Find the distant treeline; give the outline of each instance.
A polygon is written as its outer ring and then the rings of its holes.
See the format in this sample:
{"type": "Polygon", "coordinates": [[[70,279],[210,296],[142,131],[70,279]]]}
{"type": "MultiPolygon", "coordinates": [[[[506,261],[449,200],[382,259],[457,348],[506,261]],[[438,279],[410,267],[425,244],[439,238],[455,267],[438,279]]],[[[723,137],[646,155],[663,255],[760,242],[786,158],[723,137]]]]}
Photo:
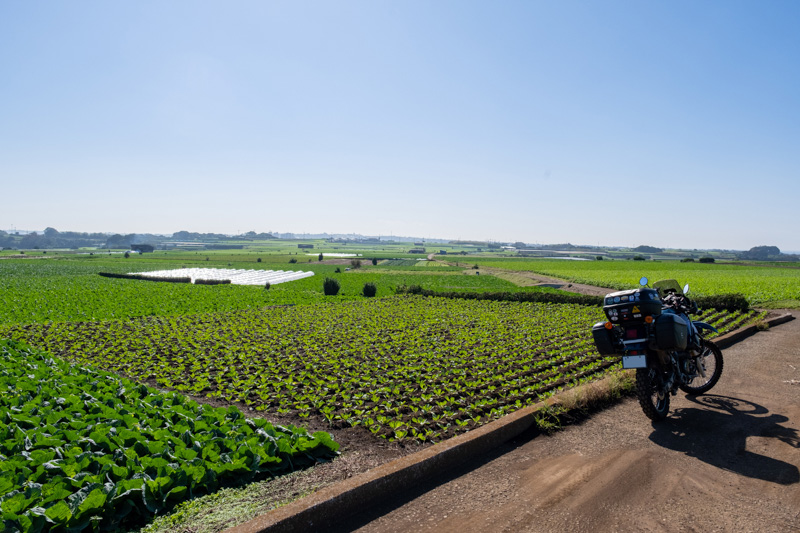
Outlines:
{"type": "MultiPolygon", "coordinates": [[[[172,241],[213,243],[221,241],[242,240],[250,241],[275,239],[271,233],[256,233],[252,231],[236,236],[212,233],[197,233],[185,231],[179,231],[169,235],[142,234],[136,233],[122,235],[122,234],[68,232],[61,232],[48,226],[41,234],[36,232],[21,235],[0,231],[0,248],[15,249],[74,249],[88,247],[112,249],[128,249],[135,244],[149,244],[155,247],[162,243],[172,241]]],[[[208,249],[227,249],[240,248],[244,245],[216,244],[211,244],[208,249]]]]}
{"type": "Polygon", "coordinates": [[[0,231],[0,248],[42,249],[91,247],[100,246],[105,243],[108,238],[107,234],[99,233],[59,232],[52,228],[47,228],[42,234],[34,233],[22,235],[11,234],[4,231],[0,231]]]}

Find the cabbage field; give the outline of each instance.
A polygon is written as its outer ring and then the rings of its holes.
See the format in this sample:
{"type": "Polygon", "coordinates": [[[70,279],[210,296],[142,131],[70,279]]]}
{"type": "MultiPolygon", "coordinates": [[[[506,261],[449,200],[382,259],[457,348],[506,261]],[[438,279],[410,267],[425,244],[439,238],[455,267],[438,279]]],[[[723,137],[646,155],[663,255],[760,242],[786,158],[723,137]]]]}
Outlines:
{"type": "MultiPolygon", "coordinates": [[[[173,317],[150,317],[126,321],[70,322],[0,327],[0,335],[48,348],[54,354],[82,364],[90,364],[140,380],[154,380],[162,387],[242,404],[263,411],[321,418],[336,426],[362,426],[374,434],[391,439],[440,440],[537,401],[558,390],[596,378],[619,366],[620,358],[599,356],[590,335],[591,325],[604,318],[599,307],[564,304],[517,303],[399,296],[385,299],[173,317]]],[[[759,314],[708,311],[705,318],[725,331],[754,318],[759,314]]]]}
{"type": "Polygon", "coordinates": [[[327,432],[311,434],[299,428],[274,426],[263,419],[246,419],[237,408],[214,408],[191,401],[176,392],[164,393],[105,372],[75,366],[19,343],[0,339],[0,506],[4,531],[70,531],[99,530],[110,531],[124,523],[127,527],[143,522],[189,498],[212,491],[221,486],[272,476],[334,456],[338,447],[327,432]]]}

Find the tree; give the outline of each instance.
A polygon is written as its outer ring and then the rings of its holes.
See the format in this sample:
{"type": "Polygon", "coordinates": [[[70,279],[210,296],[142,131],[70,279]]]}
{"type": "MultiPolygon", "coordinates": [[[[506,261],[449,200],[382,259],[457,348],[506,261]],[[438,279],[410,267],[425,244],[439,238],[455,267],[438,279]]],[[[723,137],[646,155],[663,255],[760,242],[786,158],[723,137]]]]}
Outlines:
{"type": "Polygon", "coordinates": [[[633,249],[633,251],[644,253],[660,253],[664,251],[662,250],[664,249],[646,245],[641,245],[633,249]]]}
{"type": "Polygon", "coordinates": [[[775,246],[756,246],[746,252],[742,252],[739,256],[739,259],[764,261],[772,259],[778,259],[781,255],[779,248],[775,246]]]}
{"type": "Polygon", "coordinates": [[[366,282],[362,289],[362,295],[365,297],[372,297],[376,296],[377,288],[374,282],[366,282]]]}
{"type": "Polygon", "coordinates": [[[22,238],[18,247],[23,248],[32,249],[39,248],[42,243],[42,237],[35,232],[26,235],[22,238]]]}
{"type": "Polygon", "coordinates": [[[106,247],[110,249],[115,248],[129,248],[133,237],[133,235],[129,235],[125,236],[119,234],[115,234],[108,238],[106,242],[106,247]]]}
{"type": "Polygon", "coordinates": [[[173,233],[172,238],[176,240],[184,241],[193,239],[193,237],[197,234],[192,234],[187,231],[184,230],[173,233]]]}
{"type": "Polygon", "coordinates": [[[326,295],[337,295],[340,289],[340,285],[338,281],[332,278],[326,277],[323,282],[323,293],[326,295]]]}

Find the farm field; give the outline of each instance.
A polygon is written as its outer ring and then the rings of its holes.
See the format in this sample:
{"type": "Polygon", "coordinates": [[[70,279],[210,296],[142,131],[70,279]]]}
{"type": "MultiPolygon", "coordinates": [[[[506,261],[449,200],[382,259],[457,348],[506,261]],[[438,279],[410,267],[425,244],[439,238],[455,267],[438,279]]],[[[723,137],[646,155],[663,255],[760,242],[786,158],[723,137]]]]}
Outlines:
{"type": "MultiPolygon", "coordinates": [[[[552,268],[547,275],[567,277],[556,269],[576,266],[573,262],[451,257],[451,266],[396,255],[349,271],[350,259],[306,260],[291,252],[275,254],[227,251],[210,253],[176,252],[157,254],[73,256],[0,260],[0,337],[23,341],[54,354],[57,367],[65,370],[69,364],[88,365],[109,381],[131,379],[130,391],[144,383],[207,401],[305,426],[363,432],[364,438],[418,445],[439,441],[478,426],[576,384],[594,380],[618,369],[619,359],[597,355],[589,328],[604,317],[599,307],[582,305],[462,300],[396,294],[398,288],[413,286],[440,292],[559,292],[551,289],[518,286],[489,274],[484,267],[537,271],[552,268]],[[227,285],[207,286],[100,277],[98,272],[127,273],[180,268],[202,268],[311,271],[315,276],[270,287],[227,285]],[[338,296],[322,295],[322,280],[332,276],[342,284],[338,296]],[[364,298],[360,292],[367,281],[378,286],[377,298],[364,298]]],[[[761,312],[719,312],[707,309],[701,317],[725,331],[762,318],[761,312]]],[[[668,276],[645,272],[654,279],[674,276],[699,293],[694,272],[675,262],[668,276]]],[[[617,272],[622,287],[633,287],[641,272],[617,272]]],[[[171,487],[161,494],[163,506],[181,500],[176,493],[164,500],[171,487]]],[[[18,476],[8,491],[23,489],[18,476]]],[[[606,261],[627,269],[633,262],[606,261]]],[[[175,395],[148,389],[150,394],[175,395]]]]}
{"type": "Polygon", "coordinates": [[[0,339],[0,497],[4,531],[97,530],[101,520],[104,531],[141,523],[185,500],[246,479],[255,480],[287,472],[335,455],[338,446],[326,432],[309,433],[299,428],[274,426],[264,419],[246,420],[237,407],[214,408],[188,400],[182,394],[161,392],[105,372],[74,366],[20,343],[0,339]]]}
{"type": "MultiPolygon", "coordinates": [[[[54,323],[0,327],[0,336],[25,341],[80,364],[90,364],[140,380],[154,380],[159,386],[245,405],[260,411],[320,418],[335,426],[362,426],[374,434],[389,439],[441,440],[537,401],[558,390],[596,378],[619,365],[619,358],[598,356],[590,334],[591,325],[603,319],[601,308],[575,305],[455,300],[409,296],[274,309],[169,317],[155,317],[124,321],[54,323]]],[[[723,313],[708,311],[705,317],[724,331],[758,316],[754,313],[723,313]]]]}
{"type": "MultiPolygon", "coordinates": [[[[462,275],[461,271],[442,272],[434,268],[405,272],[385,272],[367,267],[349,272],[336,273],[335,269],[344,270],[344,266],[316,262],[308,263],[248,263],[248,268],[313,271],[315,276],[274,286],[269,289],[233,285],[201,286],[106,278],[99,276],[98,272],[125,273],[165,269],[164,262],[154,262],[148,257],[137,257],[126,260],[119,256],[113,259],[7,259],[0,261],[0,323],[25,323],[49,321],[89,321],[148,316],[177,315],[208,312],[223,312],[279,305],[298,305],[323,302],[332,298],[336,301],[360,299],[364,283],[376,283],[378,297],[392,295],[398,286],[415,285],[440,290],[499,291],[525,290],[493,276],[462,275]],[[321,288],[325,276],[332,276],[341,283],[341,292],[335,297],[323,296],[321,288]]],[[[213,267],[231,263],[172,261],[173,269],[188,266],[213,267]]]]}
{"type": "Polygon", "coordinates": [[[773,263],[756,264],[724,263],[703,264],[694,262],[684,263],[676,261],[583,261],[481,258],[478,262],[483,266],[512,270],[528,271],[576,282],[618,289],[634,288],[641,277],[646,276],[652,281],[668,278],[676,278],[681,284],[689,283],[692,294],[705,296],[728,293],[739,293],[744,295],[753,306],[782,307],[800,307],[800,264],[788,263],[779,266],[773,263]]]}

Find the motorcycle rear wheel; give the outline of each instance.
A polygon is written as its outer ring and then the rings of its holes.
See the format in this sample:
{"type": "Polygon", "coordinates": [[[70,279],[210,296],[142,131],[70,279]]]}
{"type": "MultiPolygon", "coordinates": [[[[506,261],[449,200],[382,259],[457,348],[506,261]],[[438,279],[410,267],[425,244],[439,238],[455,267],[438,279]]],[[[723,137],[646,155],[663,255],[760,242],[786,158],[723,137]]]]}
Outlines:
{"type": "Polygon", "coordinates": [[[641,407],[645,415],[653,421],[659,421],[665,419],[669,411],[670,399],[670,392],[665,390],[660,390],[660,380],[656,379],[656,370],[652,368],[641,368],[636,370],[636,393],[641,407]]]}
{"type": "Polygon", "coordinates": [[[690,395],[698,395],[706,392],[716,385],[721,375],[723,368],[723,359],[721,351],[713,342],[704,340],[702,356],[704,361],[706,373],[705,377],[699,375],[689,383],[680,385],[679,388],[686,393],[690,395]]]}

